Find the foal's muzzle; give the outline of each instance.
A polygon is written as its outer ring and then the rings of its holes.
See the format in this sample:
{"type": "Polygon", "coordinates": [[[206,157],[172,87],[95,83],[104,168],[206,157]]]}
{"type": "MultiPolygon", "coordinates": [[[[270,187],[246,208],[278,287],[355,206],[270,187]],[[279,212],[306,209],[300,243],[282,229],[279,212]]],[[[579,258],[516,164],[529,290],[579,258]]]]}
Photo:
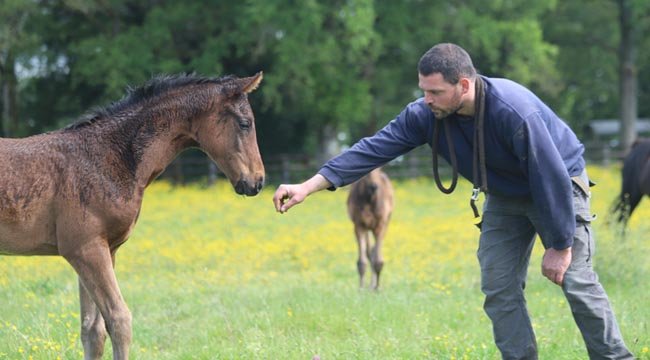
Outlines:
{"type": "Polygon", "coordinates": [[[250,183],[249,181],[242,179],[239,180],[234,187],[237,194],[249,196],[254,196],[258,194],[261,190],[264,184],[264,177],[260,177],[255,183],[250,183]]]}

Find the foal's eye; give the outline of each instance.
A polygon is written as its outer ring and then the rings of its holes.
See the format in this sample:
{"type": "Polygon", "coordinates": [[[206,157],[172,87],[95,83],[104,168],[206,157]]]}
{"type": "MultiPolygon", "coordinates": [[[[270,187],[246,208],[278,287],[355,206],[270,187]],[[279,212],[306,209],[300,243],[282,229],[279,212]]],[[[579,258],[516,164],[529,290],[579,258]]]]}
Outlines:
{"type": "Polygon", "coordinates": [[[238,123],[241,130],[249,130],[251,127],[251,122],[249,119],[245,119],[241,118],[239,120],[238,118],[238,123]]]}

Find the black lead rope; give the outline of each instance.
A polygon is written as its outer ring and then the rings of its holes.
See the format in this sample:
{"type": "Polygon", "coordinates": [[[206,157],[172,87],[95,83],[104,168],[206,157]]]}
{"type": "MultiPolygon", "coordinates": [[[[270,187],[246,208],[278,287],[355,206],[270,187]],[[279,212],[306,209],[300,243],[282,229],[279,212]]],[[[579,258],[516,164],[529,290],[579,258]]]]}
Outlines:
{"type": "Polygon", "coordinates": [[[433,157],[432,156],[434,179],[440,191],[446,194],[451,194],[454,190],[457,184],[458,174],[457,160],[450,133],[448,123],[448,119],[444,118],[442,121],[445,128],[445,133],[450,155],[450,159],[452,167],[452,180],[449,188],[445,188],[440,179],[438,165],[437,149],[438,145],[439,125],[439,121],[436,120],[434,124],[434,131],[432,147],[433,157]]]}
{"type": "MultiPolygon", "coordinates": [[[[481,230],[482,220],[476,204],[480,192],[487,192],[487,176],[485,157],[484,134],[484,123],[485,101],[484,85],[481,77],[477,75],[475,86],[474,136],[473,157],[473,188],[470,203],[476,221],[475,225],[481,230]]],[[[456,187],[458,175],[457,159],[449,130],[448,121],[450,121],[446,118],[442,119],[449,151],[452,168],[452,181],[449,188],[445,188],[440,179],[438,169],[437,152],[439,132],[439,121],[435,120],[432,145],[433,171],[436,184],[440,191],[446,194],[452,193],[456,187]]]]}
{"type": "Polygon", "coordinates": [[[476,84],[475,109],[475,124],[473,154],[473,188],[472,195],[470,199],[470,205],[474,213],[475,221],[477,218],[476,226],[481,230],[482,221],[479,212],[475,203],[478,199],[479,192],[487,192],[487,175],[485,155],[484,128],[485,98],[484,85],[481,77],[477,76],[476,84]]]}

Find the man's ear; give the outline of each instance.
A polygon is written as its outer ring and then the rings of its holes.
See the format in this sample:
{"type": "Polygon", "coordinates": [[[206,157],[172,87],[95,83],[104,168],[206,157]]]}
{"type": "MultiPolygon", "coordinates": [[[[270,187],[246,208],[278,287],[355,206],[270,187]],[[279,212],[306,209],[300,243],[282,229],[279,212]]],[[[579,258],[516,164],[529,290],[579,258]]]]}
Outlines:
{"type": "Polygon", "coordinates": [[[469,92],[471,81],[469,78],[463,77],[461,78],[460,78],[459,82],[461,86],[462,91],[462,95],[463,95],[469,92]]]}

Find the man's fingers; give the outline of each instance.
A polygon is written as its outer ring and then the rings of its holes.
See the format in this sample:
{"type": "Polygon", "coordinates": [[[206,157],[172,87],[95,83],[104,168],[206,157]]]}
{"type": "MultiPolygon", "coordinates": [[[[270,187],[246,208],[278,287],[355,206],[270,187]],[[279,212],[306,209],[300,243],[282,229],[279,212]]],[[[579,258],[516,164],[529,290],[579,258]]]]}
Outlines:
{"type": "Polygon", "coordinates": [[[298,198],[287,189],[280,187],[276,192],[273,199],[274,205],[277,212],[283,213],[285,212],[295,205],[300,202],[298,198]]]}
{"type": "Polygon", "coordinates": [[[547,279],[556,284],[560,286],[562,285],[563,281],[564,274],[562,272],[558,271],[547,270],[543,272],[543,274],[547,279]]]}
{"type": "Polygon", "coordinates": [[[285,212],[295,205],[301,202],[296,196],[292,196],[285,199],[287,201],[283,201],[280,212],[284,213],[285,212]]]}
{"type": "Polygon", "coordinates": [[[273,198],[273,202],[277,212],[283,212],[282,208],[285,202],[289,197],[288,192],[284,189],[281,186],[276,192],[273,198]]]}
{"type": "Polygon", "coordinates": [[[564,275],[561,271],[557,271],[550,269],[542,269],[542,275],[548,279],[550,281],[556,284],[561,286],[563,281],[563,275],[564,275]]]}
{"type": "Polygon", "coordinates": [[[542,260],[542,274],[555,284],[562,286],[565,274],[571,262],[571,247],[563,250],[557,250],[550,248],[546,250],[546,251],[542,260]]]}
{"type": "Polygon", "coordinates": [[[281,207],[280,212],[283,213],[289,210],[296,202],[293,198],[288,198],[286,202],[283,202],[282,206],[281,207]]]}
{"type": "Polygon", "coordinates": [[[276,211],[280,211],[281,203],[281,201],[277,194],[273,197],[274,208],[275,206],[276,211]]]}

